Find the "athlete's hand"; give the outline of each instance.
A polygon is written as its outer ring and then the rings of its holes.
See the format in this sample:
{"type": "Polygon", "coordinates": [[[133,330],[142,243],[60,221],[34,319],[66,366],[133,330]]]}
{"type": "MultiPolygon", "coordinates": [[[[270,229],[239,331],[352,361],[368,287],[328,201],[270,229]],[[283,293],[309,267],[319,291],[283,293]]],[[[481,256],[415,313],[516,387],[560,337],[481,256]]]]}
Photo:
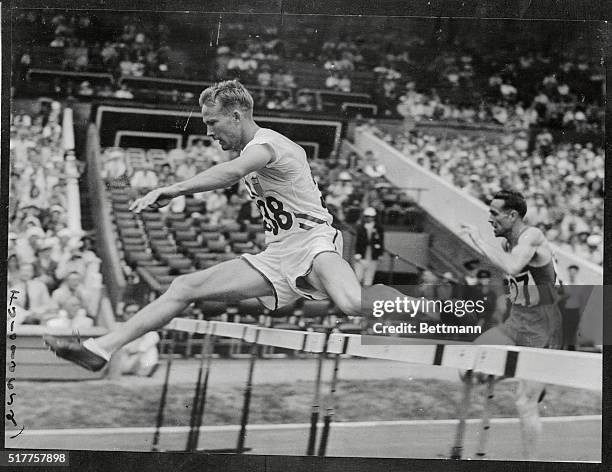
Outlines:
{"type": "Polygon", "coordinates": [[[159,208],[167,205],[171,202],[171,197],[167,195],[166,188],[159,188],[151,191],[142,197],[137,199],[130,205],[129,210],[139,213],[143,210],[147,208],[159,208]]]}

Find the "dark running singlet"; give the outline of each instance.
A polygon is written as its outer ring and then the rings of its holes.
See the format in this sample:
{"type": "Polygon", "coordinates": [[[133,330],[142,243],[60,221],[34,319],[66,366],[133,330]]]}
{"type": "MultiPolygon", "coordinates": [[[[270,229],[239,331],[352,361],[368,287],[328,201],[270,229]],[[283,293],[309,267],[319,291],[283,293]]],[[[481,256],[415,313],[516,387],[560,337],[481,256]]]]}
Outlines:
{"type": "MultiPolygon", "coordinates": [[[[542,266],[537,267],[526,265],[519,274],[514,275],[506,274],[505,282],[507,295],[512,304],[521,306],[530,307],[555,304],[557,300],[557,293],[556,286],[558,283],[554,260],[551,253],[551,258],[549,262],[542,266]]],[[[526,227],[521,233],[530,228],[526,227]]]]}

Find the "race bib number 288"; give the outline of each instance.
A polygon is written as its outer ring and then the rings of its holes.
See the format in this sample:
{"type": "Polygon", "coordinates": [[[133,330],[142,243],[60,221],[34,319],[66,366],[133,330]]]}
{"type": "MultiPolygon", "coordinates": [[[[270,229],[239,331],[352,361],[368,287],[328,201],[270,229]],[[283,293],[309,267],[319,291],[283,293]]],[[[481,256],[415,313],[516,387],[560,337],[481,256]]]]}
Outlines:
{"type": "Polygon", "coordinates": [[[270,232],[277,236],[279,229],[286,230],[291,228],[293,224],[293,214],[285,210],[284,210],[282,202],[273,197],[269,196],[265,198],[265,201],[257,198],[256,203],[264,219],[264,230],[270,232]]]}

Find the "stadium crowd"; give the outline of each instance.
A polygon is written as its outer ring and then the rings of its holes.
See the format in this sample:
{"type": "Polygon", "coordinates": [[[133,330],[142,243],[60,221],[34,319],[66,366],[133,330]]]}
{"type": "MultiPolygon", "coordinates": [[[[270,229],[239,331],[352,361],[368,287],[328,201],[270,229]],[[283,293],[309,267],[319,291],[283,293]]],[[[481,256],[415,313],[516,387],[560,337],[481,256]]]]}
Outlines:
{"type": "Polygon", "coordinates": [[[373,132],[417,163],[478,199],[488,204],[496,191],[503,189],[515,189],[525,193],[528,205],[527,222],[542,229],[548,239],[566,250],[599,265],[603,264],[603,244],[604,150],[589,142],[585,144],[554,143],[551,133],[545,130],[535,136],[534,142],[530,145],[527,133],[523,131],[513,134],[504,134],[497,137],[469,135],[450,133],[442,137],[416,130],[401,133],[395,136],[381,130],[371,123],[365,123],[362,128],[373,132]]]}
{"type": "MultiPolygon", "coordinates": [[[[360,91],[370,93],[382,116],[403,116],[416,122],[430,120],[488,124],[523,130],[532,126],[588,132],[600,132],[603,121],[603,70],[597,58],[590,58],[584,51],[559,44],[545,52],[532,50],[526,41],[510,46],[495,45],[494,49],[484,44],[476,45],[473,36],[446,42],[397,29],[374,31],[367,35],[346,32],[322,36],[316,35],[316,28],[300,25],[301,35],[286,26],[282,35],[277,27],[268,25],[262,35],[250,35],[242,22],[230,21],[223,24],[225,33],[218,43],[205,46],[208,64],[197,70],[190,65],[184,70],[170,71],[173,53],[188,55],[187,51],[172,51],[169,46],[173,36],[169,24],[157,18],[141,19],[129,14],[122,15],[120,23],[110,25],[98,24],[102,20],[85,14],[76,16],[28,11],[16,16],[16,24],[24,31],[37,30],[31,43],[36,41],[62,51],[58,66],[67,70],[109,72],[115,77],[162,77],[170,75],[200,80],[238,79],[247,84],[284,89],[315,88],[308,75],[291,71],[291,63],[314,64],[319,71],[317,82],[326,88],[341,92],[356,91],[355,82],[359,77],[360,91]],[[214,72],[201,75],[207,69],[214,72]]],[[[133,98],[135,91],[123,86],[98,85],[83,80],[72,88],[81,96],[95,95],[104,97],[133,98]]],[[[264,93],[256,105],[270,109],[300,109],[300,97],[264,93]]],[[[38,66],[27,48],[15,59],[21,69],[38,66]]]]}
{"type": "MultiPolygon", "coordinates": [[[[170,50],[167,42],[170,36],[170,29],[165,22],[142,21],[137,15],[125,13],[117,24],[107,25],[97,24],[94,17],[86,13],[67,15],[61,12],[45,14],[41,12],[28,11],[15,15],[15,23],[25,35],[29,31],[37,33],[28,41],[34,45],[45,45],[62,53],[58,55],[61,62],[56,65],[67,71],[88,72],[107,72],[117,76],[164,76],[168,69],[168,58],[170,50]]],[[[26,48],[21,54],[20,62],[28,64],[32,61],[31,52],[26,48]]]]}
{"type": "Polygon", "coordinates": [[[91,238],[86,234],[68,229],[69,208],[66,191],[68,180],[79,176],[78,164],[71,151],[66,152],[62,147],[61,106],[59,102],[40,100],[38,113],[11,116],[9,218],[8,255],[7,267],[8,279],[8,289],[19,291],[14,304],[18,307],[16,320],[18,324],[40,324],[52,327],[80,328],[94,325],[98,307],[92,305],[95,301],[86,287],[90,287],[100,280],[100,260],[94,252],[91,238]]]}

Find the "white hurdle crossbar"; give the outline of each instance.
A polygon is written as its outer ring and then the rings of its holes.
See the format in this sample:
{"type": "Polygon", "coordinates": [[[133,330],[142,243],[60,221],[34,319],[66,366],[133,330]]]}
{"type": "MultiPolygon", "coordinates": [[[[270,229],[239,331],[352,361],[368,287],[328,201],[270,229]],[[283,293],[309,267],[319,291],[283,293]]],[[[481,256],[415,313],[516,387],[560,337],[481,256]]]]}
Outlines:
{"type": "Polygon", "coordinates": [[[459,369],[500,376],[510,377],[596,391],[602,391],[602,354],[596,353],[540,349],[511,346],[499,346],[464,344],[425,344],[436,340],[420,340],[423,344],[416,344],[413,338],[410,344],[371,345],[362,343],[361,335],[333,333],[327,342],[325,333],[309,331],[296,331],[261,327],[247,324],[176,318],[167,325],[166,329],[204,334],[211,333],[214,325],[214,336],[227,337],[253,343],[259,330],[257,344],[277,347],[312,353],[346,354],[358,357],[392,360],[402,362],[459,369]]]}

